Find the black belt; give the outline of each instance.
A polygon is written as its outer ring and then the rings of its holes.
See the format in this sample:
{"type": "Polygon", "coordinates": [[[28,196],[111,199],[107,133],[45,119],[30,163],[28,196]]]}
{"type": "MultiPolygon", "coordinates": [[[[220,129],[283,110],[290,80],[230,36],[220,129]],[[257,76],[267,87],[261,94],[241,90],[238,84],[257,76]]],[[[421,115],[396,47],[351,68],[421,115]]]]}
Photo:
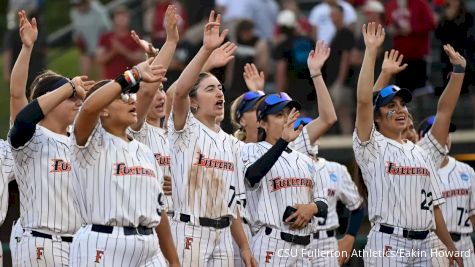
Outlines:
{"type": "MultiPolygon", "coordinates": [[[[49,239],[53,239],[52,235],[39,232],[35,231],[31,231],[31,235],[34,237],[39,237],[49,239]]],[[[71,243],[73,242],[73,237],[71,236],[59,236],[61,240],[61,241],[71,243]]]]}
{"type": "Polygon", "coordinates": [[[463,235],[464,236],[469,236],[470,234],[453,233],[450,233],[450,235],[453,241],[456,242],[460,241],[463,235]]]}
{"type": "MultiPolygon", "coordinates": [[[[328,230],[327,232],[326,230],[327,236],[328,237],[334,237],[335,235],[335,230],[328,230]]],[[[323,231],[319,231],[313,234],[313,236],[314,239],[318,239],[322,238],[320,236],[320,232],[324,232],[323,231]]]]}
{"type": "MultiPolygon", "coordinates": [[[[304,236],[294,235],[280,231],[280,238],[285,241],[296,244],[306,246],[310,244],[310,235],[304,236]]],[[[266,235],[270,235],[273,230],[272,228],[266,227],[265,230],[266,235]]]]}
{"type": "MultiPolygon", "coordinates": [[[[133,227],[122,227],[123,229],[124,235],[149,235],[153,234],[153,228],[149,228],[142,226],[138,226],[137,228],[133,227]]],[[[110,234],[112,233],[114,228],[113,226],[99,225],[93,224],[91,228],[91,231],[110,234]]]]}
{"type": "MultiPolygon", "coordinates": [[[[216,229],[221,229],[230,226],[230,221],[229,217],[223,217],[216,219],[207,218],[203,217],[199,217],[199,224],[202,226],[208,227],[212,227],[216,229]]],[[[180,221],[185,222],[190,222],[191,220],[191,216],[189,215],[184,214],[180,214],[180,221]]]]}
{"type": "MultiPolygon", "coordinates": [[[[411,230],[403,229],[403,237],[406,238],[410,239],[421,240],[426,239],[426,238],[429,233],[429,231],[427,230],[419,231],[415,231],[411,230]]],[[[384,225],[380,225],[379,229],[379,233],[380,232],[388,234],[393,234],[394,230],[394,227],[384,225]]]]}

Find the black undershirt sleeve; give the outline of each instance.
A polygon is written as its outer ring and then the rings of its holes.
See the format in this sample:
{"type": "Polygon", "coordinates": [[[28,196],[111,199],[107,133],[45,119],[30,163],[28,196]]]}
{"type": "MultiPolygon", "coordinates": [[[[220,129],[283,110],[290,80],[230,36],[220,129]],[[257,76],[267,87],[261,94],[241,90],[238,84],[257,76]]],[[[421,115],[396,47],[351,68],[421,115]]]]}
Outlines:
{"type": "Polygon", "coordinates": [[[37,100],[35,99],[26,106],[20,111],[16,117],[14,124],[10,131],[10,141],[13,148],[17,148],[26,144],[33,136],[35,132],[36,128],[36,124],[40,122],[44,117],[44,115],[39,104],[37,100]]]}

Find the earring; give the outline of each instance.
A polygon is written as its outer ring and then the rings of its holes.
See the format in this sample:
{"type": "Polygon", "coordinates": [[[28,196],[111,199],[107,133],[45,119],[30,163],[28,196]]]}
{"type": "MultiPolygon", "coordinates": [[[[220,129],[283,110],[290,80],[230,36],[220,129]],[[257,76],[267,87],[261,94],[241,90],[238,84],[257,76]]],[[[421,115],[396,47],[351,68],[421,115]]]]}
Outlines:
{"type": "Polygon", "coordinates": [[[105,117],[109,117],[109,114],[108,113],[104,113],[103,117],[104,116],[105,117]]]}

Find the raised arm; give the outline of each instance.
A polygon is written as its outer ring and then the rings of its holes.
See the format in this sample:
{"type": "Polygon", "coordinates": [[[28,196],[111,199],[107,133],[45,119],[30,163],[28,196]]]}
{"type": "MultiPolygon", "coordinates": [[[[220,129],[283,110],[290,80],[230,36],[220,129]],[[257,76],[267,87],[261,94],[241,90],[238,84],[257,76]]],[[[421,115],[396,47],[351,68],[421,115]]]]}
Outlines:
{"type": "Polygon", "coordinates": [[[450,60],[450,61],[453,66],[453,70],[449,81],[444,91],[440,97],[437,108],[436,118],[431,129],[432,134],[439,144],[447,145],[447,139],[449,132],[450,122],[460,94],[464,78],[466,64],[466,60],[448,44],[443,47],[450,60]]]}
{"type": "Polygon", "coordinates": [[[213,70],[211,69],[220,68],[226,66],[230,61],[234,59],[234,53],[236,52],[237,48],[236,44],[233,43],[228,41],[213,51],[204,65],[201,71],[206,72],[213,70]]]}
{"type": "Polygon", "coordinates": [[[31,21],[28,21],[25,11],[23,10],[18,12],[19,20],[19,32],[22,43],[22,48],[13,68],[10,79],[10,121],[14,121],[18,112],[25,107],[28,103],[26,95],[26,88],[28,77],[29,65],[30,59],[34,44],[37,39],[38,33],[36,20],[34,17],[31,21]]]}
{"type": "Polygon", "coordinates": [[[358,137],[361,141],[365,141],[369,140],[373,123],[373,110],[372,93],[374,82],[374,73],[375,61],[377,56],[378,48],[383,43],[385,35],[384,28],[380,25],[377,26],[373,21],[367,25],[363,25],[362,33],[366,47],[363,61],[360,74],[359,75],[357,87],[357,102],[356,121],[355,125],[358,137]]]}
{"type": "MultiPolygon", "coordinates": [[[[134,84],[128,83],[123,74],[113,81],[106,84],[91,94],[84,102],[75,122],[74,132],[77,144],[80,145],[85,145],[87,141],[98,121],[101,113],[105,107],[106,107],[119,97],[121,93],[134,93],[137,91],[131,91],[131,85],[136,85],[134,84]],[[121,86],[125,83],[124,82],[129,84],[125,86],[121,86]]],[[[144,82],[156,82],[163,78],[165,71],[161,66],[152,66],[150,62],[154,59],[150,59],[139,64],[131,70],[127,71],[128,72],[135,77],[140,76],[144,82]],[[139,72],[137,73],[133,73],[131,72],[139,72]]]]}
{"type": "MultiPolygon", "coordinates": [[[[167,35],[166,41],[162,48],[156,56],[151,65],[161,65],[166,70],[167,70],[171,62],[179,40],[179,36],[177,24],[178,24],[179,17],[176,13],[176,7],[172,5],[169,5],[165,14],[165,27],[167,35]]],[[[151,83],[145,83],[141,84],[141,90],[138,91],[137,96],[138,105],[137,106],[137,123],[131,126],[132,129],[136,131],[140,130],[145,120],[156,93],[160,87],[162,82],[167,79],[163,79],[159,82],[151,83]]],[[[152,55],[156,51],[149,42],[140,39],[136,33],[132,30],[131,34],[132,38],[137,42],[148,55],[152,55]]]]}
{"type": "Polygon", "coordinates": [[[316,142],[337,120],[337,116],[329,93],[324,80],[321,74],[321,69],[328,58],[330,54],[330,48],[321,41],[316,42],[315,50],[311,51],[308,57],[307,62],[315,89],[317,97],[318,109],[319,117],[311,122],[306,126],[310,140],[312,144],[316,142]]]}
{"type": "Polygon", "coordinates": [[[378,91],[390,84],[391,80],[393,76],[407,68],[408,64],[401,65],[404,57],[403,54],[399,54],[399,51],[392,49],[389,53],[387,50],[384,54],[384,58],[381,71],[377,80],[373,87],[373,91],[378,91]]]}
{"type": "Polygon", "coordinates": [[[214,11],[211,11],[208,23],[205,25],[203,39],[203,45],[195,56],[181,74],[176,83],[176,88],[173,103],[173,117],[175,130],[182,130],[186,121],[186,117],[189,111],[190,102],[188,94],[197,80],[201,70],[207,60],[211,54],[223,41],[229,30],[225,30],[220,34],[219,28],[221,23],[221,14],[216,16],[214,11]]]}
{"type": "Polygon", "coordinates": [[[247,87],[249,91],[264,91],[265,81],[265,75],[263,71],[259,72],[255,64],[251,62],[251,64],[247,63],[244,67],[243,77],[247,87]]]}
{"type": "Polygon", "coordinates": [[[14,124],[10,132],[10,143],[15,148],[25,145],[33,136],[35,132],[36,126],[49,112],[55,108],[62,102],[71,97],[76,97],[82,100],[85,96],[85,92],[84,87],[86,87],[93,81],[87,81],[87,76],[79,76],[81,77],[76,77],[71,81],[65,83],[54,91],[47,93],[34,100],[21,109],[15,119],[14,124]]]}

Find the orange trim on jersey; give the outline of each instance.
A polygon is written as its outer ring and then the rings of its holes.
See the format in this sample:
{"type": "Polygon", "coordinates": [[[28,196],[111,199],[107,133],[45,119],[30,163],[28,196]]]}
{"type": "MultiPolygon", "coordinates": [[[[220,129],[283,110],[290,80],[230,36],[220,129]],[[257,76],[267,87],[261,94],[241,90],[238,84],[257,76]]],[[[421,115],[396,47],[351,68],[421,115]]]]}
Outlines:
{"type": "Polygon", "coordinates": [[[391,162],[387,161],[386,173],[393,175],[411,175],[426,176],[430,176],[430,172],[427,168],[423,167],[403,166],[397,166],[396,163],[391,162]]]}
{"type": "Polygon", "coordinates": [[[153,170],[145,168],[141,166],[132,166],[128,167],[123,163],[115,163],[114,166],[115,171],[114,169],[113,175],[117,176],[132,175],[142,175],[152,177],[156,177],[155,173],[153,170]]]}
{"type": "Polygon", "coordinates": [[[278,177],[271,180],[271,192],[274,192],[283,189],[294,187],[304,187],[313,188],[314,184],[312,179],[304,178],[294,178],[296,177],[290,178],[284,178],[278,177]]]}
{"type": "Polygon", "coordinates": [[[159,153],[155,153],[154,156],[156,160],[158,165],[161,166],[170,166],[170,156],[162,155],[159,153]]]}
{"type": "Polygon", "coordinates": [[[207,168],[211,168],[220,169],[228,171],[234,171],[234,163],[210,158],[206,158],[203,154],[199,154],[198,162],[193,164],[193,166],[199,166],[207,168]]]}
{"type": "Polygon", "coordinates": [[[67,172],[71,171],[71,164],[61,159],[51,159],[52,163],[50,173],[63,172],[67,172]]]}

